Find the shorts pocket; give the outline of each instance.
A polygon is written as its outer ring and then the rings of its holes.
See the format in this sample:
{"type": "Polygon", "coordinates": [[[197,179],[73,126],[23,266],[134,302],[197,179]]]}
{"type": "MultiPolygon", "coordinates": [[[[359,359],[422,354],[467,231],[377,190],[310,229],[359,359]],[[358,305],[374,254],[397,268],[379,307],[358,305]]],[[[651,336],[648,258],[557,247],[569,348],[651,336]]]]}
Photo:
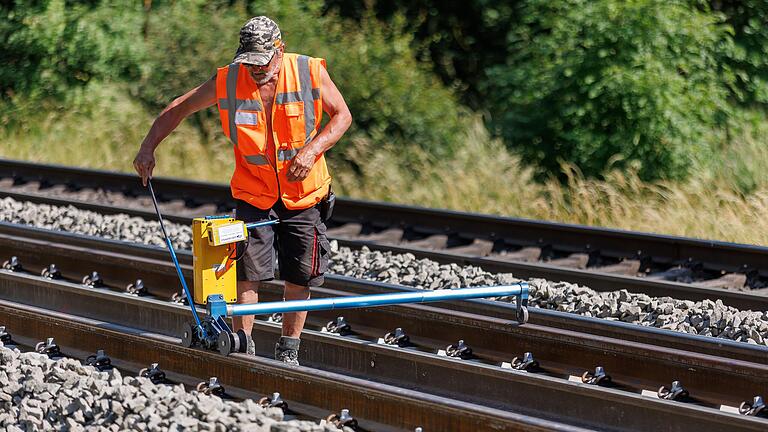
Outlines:
{"type": "Polygon", "coordinates": [[[328,270],[331,250],[329,241],[326,235],[325,225],[322,223],[315,227],[315,250],[312,275],[314,277],[322,275],[328,270]]]}

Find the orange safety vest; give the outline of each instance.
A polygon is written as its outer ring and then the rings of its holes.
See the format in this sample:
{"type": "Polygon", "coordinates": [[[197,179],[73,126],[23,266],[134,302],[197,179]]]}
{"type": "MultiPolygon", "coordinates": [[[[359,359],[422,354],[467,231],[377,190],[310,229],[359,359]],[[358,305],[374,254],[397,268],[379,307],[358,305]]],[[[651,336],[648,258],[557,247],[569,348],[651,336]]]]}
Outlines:
{"type": "Polygon", "coordinates": [[[268,145],[266,117],[258,87],[243,64],[235,63],[218,69],[216,79],[218,105],[223,131],[234,145],[235,169],[230,184],[233,197],[265,210],[270,208],[281,198],[287,209],[304,209],[314,206],[328,194],[331,178],[323,155],[319,156],[306,178],[300,182],[288,182],[287,174],[291,161],[302,147],[316,135],[322,118],[320,68],[325,66],[325,60],[296,54],[284,53],[272,105],[271,126],[274,144],[268,145]]]}

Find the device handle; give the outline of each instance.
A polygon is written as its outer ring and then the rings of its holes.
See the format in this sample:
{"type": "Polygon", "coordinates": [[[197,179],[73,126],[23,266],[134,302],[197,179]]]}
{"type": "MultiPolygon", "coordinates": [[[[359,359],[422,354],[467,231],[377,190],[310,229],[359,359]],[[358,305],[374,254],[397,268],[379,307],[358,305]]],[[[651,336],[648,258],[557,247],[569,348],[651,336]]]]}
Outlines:
{"type": "Polygon", "coordinates": [[[171,241],[166,231],[163,220],[153,188],[151,178],[149,178],[147,182],[153,203],[160,225],[164,237],[180,281],[186,295],[193,316],[198,327],[203,333],[203,337],[205,337],[205,329],[201,326],[201,322],[196,310],[192,295],[188,288],[171,241]]]}

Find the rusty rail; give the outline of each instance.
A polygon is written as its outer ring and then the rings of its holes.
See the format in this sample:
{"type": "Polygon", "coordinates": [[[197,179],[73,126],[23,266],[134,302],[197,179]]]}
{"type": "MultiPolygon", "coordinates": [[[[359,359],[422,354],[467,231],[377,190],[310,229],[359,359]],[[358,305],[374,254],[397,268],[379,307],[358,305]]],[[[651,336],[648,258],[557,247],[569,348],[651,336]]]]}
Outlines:
{"type": "MultiPolygon", "coordinates": [[[[460,314],[446,315],[445,311],[425,306],[398,306],[383,310],[361,311],[359,316],[348,315],[351,323],[365,322],[369,329],[359,328],[361,334],[381,334],[384,326],[407,322],[422,327],[410,332],[418,345],[427,345],[429,340],[467,335],[476,344],[478,358],[493,361],[511,357],[507,349],[518,350],[524,346],[536,347],[545,373],[522,373],[505,370],[486,362],[442,358],[417,350],[405,350],[371,343],[366,340],[335,337],[309,330],[304,335],[307,364],[369,379],[374,376],[379,380],[402,387],[414,386],[447,397],[532,415],[539,413],[571,424],[597,426],[621,421],[614,415],[620,415],[626,430],[646,430],[651,427],[667,429],[672,425],[717,429],[723,422],[750,430],[752,423],[765,426],[768,422],[726,414],[700,405],[711,405],[717,401],[736,403],[740,393],[749,395],[765,387],[767,366],[666,350],[574,334],[562,336],[560,332],[531,325],[516,330],[503,320],[460,314]],[[561,378],[569,371],[562,366],[567,363],[573,372],[574,359],[585,361],[608,361],[628,368],[645,376],[668,373],[667,379],[676,379],[674,373],[687,374],[696,403],[678,403],[649,399],[630,391],[648,384],[630,380],[631,373],[615,375],[616,383],[625,388],[605,388],[572,383],[561,378]]],[[[49,280],[35,276],[2,271],[0,275],[0,296],[97,319],[109,320],[156,333],[173,334],[188,318],[185,308],[163,301],[139,298],[109,291],[86,288],[72,283],[49,280]]],[[[254,334],[260,352],[268,353],[279,332],[277,325],[259,321],[254,334]]],[[[313,317],[315,324],[329,317],[313,317]]]]}

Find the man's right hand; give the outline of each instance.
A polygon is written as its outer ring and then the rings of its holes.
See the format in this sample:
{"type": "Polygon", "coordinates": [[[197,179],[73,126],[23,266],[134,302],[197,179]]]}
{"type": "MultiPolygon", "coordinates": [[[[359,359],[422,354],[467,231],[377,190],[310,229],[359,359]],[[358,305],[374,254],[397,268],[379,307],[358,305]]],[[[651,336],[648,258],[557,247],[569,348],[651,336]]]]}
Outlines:
{"type": "Polygon", "coordinates": [[[137,154],[133,162],[133,166],[141,178],[142,182],[145,187],[147,186],[147,180],[152,177],[152,172],[155,166],[155,158],[153,152],[151,151],[140,150],[137,154]]]}

